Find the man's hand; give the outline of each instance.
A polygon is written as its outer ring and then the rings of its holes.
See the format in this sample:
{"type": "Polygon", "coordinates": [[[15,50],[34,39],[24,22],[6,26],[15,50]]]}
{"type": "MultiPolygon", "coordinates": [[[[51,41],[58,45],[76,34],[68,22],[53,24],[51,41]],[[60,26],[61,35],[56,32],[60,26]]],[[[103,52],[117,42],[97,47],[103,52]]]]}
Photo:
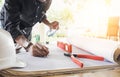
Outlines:
{"type": "Polygon", "coordinates": [[[29,49],[28,48],[28,52],[30,52],[33,56],[38,57],[46,57],[49,53],[49,51],[47,47],[43,45],[39,44],[41,43],[36,43],[35,45],[31,45],[29,49]]]}
{"type": "Polygon", "coordinates": [[[49,29],[54,29],[58,30],[59,28],[59,22],[55,21],[53,22],[51,22],[49,26],[51,28],[49,29]]]}
{"type": "Polygon", "coordinates": [[[46,19],[45,18],[42,22],[47,25],[50,29],[54,29],[58,30],[59,28],[59,22],[57,21],[50,22],[46,19]]]}
{"type": "Polygon", "coordinates": [[[34,44],[32,44],[29,40],[28,42],[27,37],[26,39],[24,35],[21,35],[19,36],[15,39],[16,43],[25,48],[26,51],[31,53],[33,56],[40,57],[44,57],[48,55],[49,51],[47,47],[38,43],[34,44]]]}

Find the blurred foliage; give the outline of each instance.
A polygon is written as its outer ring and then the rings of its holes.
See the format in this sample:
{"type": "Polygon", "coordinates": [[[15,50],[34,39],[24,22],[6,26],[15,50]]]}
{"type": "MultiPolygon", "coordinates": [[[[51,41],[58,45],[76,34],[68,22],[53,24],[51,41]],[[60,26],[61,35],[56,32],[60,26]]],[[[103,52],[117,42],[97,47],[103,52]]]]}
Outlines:
{"type": "Polygon", "coordinates": [[[0,4],[2,1],[3,0],[0,0],[0,4]]]}
{"type": "Polygon", "coordinates": [[[68,27],[74,22],[74,18],[73,11],[70,7],[71,6],[71,2],[70,1],[72,0],[68,1],[70,0],[62,0],[64,1],[60,0],[53,0],[52,6],[50,8],[47,13],[49,15],[47,15],[49,20],[54,21],[54,20],[58,21],[60,25],[60,29],[59,30],[55,36],[58,37],[65,37],[67,32],[66,32],[68,27]],[[56,5],[57,3],[57,7],[56,5]]]}
{"type": "MultiPolygon", "coordinates": [[[[75,25],[80,23],[81,22],[77,21],[80,17],[82,19],[79,14],[81,13],[81,9],[82,10],[92,2],[93,2],[93,3],[97,1],[95,0],[53,0],[52,2],[52,6],[50,6],[50,8],[47,13],[49,15],[47,15],[49,19],[49,20],[54,21],[54,20],[59,21],[60,25],[60,28],[56,35],[57,37],[61,36],[62,37],[66,36],[67,30],[70,26],[75,26],[75,25]]],[[[106,4],[110,4],[111,0],[105,0],[105,2],[106,4]]],[[[89,12],[85,12],[88,13],[89,15],[89,12]]],[[[87,18],[86,21],[88,20],[87,18]]],[[[100,1],[102,0],[98,0],[100,1]]]]}

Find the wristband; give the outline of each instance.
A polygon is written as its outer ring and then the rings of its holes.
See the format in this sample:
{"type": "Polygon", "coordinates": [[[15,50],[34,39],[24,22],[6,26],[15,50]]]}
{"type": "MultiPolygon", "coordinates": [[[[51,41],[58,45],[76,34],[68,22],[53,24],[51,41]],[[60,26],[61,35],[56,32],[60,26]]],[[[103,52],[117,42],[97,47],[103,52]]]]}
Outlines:
{"type": "Polygon", "coordinates": [[[32,45],[33,45],[30,41],[26,47],[24,47],[27,52],[28,52],[28,48],[32,45]]]}

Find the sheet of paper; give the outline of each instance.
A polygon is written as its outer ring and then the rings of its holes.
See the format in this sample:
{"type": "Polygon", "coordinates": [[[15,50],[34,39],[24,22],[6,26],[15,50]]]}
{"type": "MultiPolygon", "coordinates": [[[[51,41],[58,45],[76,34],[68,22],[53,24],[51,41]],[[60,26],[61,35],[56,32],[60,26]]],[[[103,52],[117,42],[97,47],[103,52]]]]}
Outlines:
{"type": "MultiPolygon", "coordinates": [[[[48,44],[49,51],[50,49],[50,54],[46,57],[42,58],[38,57],[34,57],[32,56],[27,52],[22,51],[21,53],[17,54],[17,58],[27,63],[27,66],[24,68],[19,69],[15,69],[15,70],[20,71],[35,71],[50,70],[54,70],[65,69],[80,68],[79,66],[72,62],[73,61],[69,58],[71,57],[68,57],[64,56],[64,51],[57,47],[57,44],[50,44],[49,46],[48,44]]],[[[97,61],[88,59],[84,59],[80,58],[79,60],[83,62],[84,63],[84,67],[100,66],[107,65],[114,65],[115,63],[104,61],[97,61]]],[[[88,53],[83,51],[75,47],[73,47],[73,53],[83,53],[90,54],[88,53]]]]}

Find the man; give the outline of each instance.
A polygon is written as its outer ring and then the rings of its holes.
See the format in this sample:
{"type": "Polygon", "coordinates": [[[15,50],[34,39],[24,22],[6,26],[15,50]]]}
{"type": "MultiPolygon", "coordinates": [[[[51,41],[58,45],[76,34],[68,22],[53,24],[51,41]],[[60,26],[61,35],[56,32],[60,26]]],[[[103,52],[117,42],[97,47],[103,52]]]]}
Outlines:
{"type": "Polygon", "coordinates": [[[46,15],[45,14],[47,10],[48,10],[51,3],[51,0],[5,0],[4,6],[2,7],[0,19],[1,19],[1,23],[3,28],[4,29],[10,32],[15,42],[20,45],[26,49],[26,51],[32,52],[32,55],[35,56],[43,57],[48,55],[49,51],[47,47],[42,45],[38,43],[34,44],[31,43],[29,37],[30,39],[30,34],[33,26],[38,22],[42,22],[48,26],[52,29],[58,29],[59,27],[59,23],[56,21],[50,23],[47,19],[46,15]]]}

